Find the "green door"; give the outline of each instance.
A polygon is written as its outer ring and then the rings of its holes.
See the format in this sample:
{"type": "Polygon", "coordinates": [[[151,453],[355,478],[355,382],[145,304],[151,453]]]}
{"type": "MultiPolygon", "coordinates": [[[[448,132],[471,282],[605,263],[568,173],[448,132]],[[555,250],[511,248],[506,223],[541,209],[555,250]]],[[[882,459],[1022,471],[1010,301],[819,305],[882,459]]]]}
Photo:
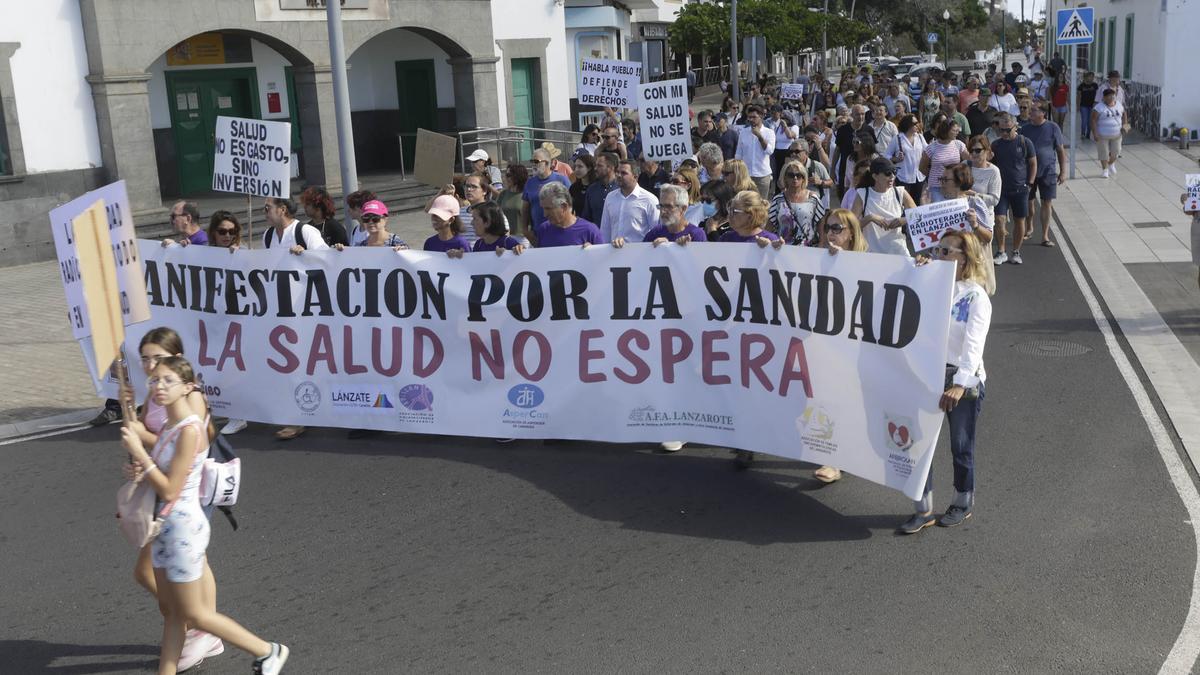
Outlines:
{"type": "Polygon", "coordinates": [[[253,69],[228,69],[203,71],[167,71],[166,77],[181,194],[188,195],[211,190],[216,116],[258,118],[257,85],[253,69]]]}
{"type": "Polygon", "coordinates": [[[403,137],[404,146],[403,150],[404,164],[407,171],[412,171],[415,152],[417,129],[422,128],[432,131],[438,130],[436,124],[436,82],[433,60],[396,61],[396,73],[399,108],[399,130],[403,137]]]}
{"type": "MultiPolygon", "coordinates": [[[[513,105],[513,118],[509,124],[518,127],[541,127],[541,121],[538,114],[541,109],[538,59],[534,58],[512,59],[512,79],[511,86],[513,105]]],[[[530,159],[533,148],[531,143],[521,143],[518,149],[519,161],[525,162],[530,159]]]]}

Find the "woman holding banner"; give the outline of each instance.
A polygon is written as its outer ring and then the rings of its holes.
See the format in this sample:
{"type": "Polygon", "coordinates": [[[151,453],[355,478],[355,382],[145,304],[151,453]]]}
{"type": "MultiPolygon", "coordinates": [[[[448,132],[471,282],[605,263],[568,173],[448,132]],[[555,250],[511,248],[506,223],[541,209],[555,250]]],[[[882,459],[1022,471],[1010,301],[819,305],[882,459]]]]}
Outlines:
{"type": "MultiPolygon", "coordinates": [[[[408,245],[396,234],[392,233],[387,229],[388,209],[382,201],[372,200],[367,202],[361,207],[360,221],[368,235],[353,246],[386,246],[391,247],[398,251],[409,249],[408,245]]],[[[341,244],[334,244],[333,249],[340,251],[345,250],[345,246],[341,244]]]]}
{"type": "Polygon", "coordinates": [[[709,241],[715,241],[730,230],[729,219],[729,205],[735,195],[729,183],[724,180],[716,179],[702,185],[700,201],[703,219],[701,225],[705,231],[709,241]]]}
{"type": "Polygon", "coordinates": [[[778,185],[779,190],[771,201],[768,213],[768,228],[779,235],[784,241],[803,246],[813,245],[818,239],[817,225],[824,216],[825,209],[818,194],[808,189],[808,172],[799,161],[791,160],[783,164],[778,185]]]}
{"type": "Polygon", "coordinates": [[[228,249],[232,252],[240,249],[241,239],[241,227],[240,223],[234,214],[225,210],[217,210],[211,217],[208,232],[209,245],[228,249]]]}
{"type": "Polygon", "coordinates": [[[939,519],[932,514],[932,466],[927,478],[922,499],[914,502],[915,513],[897,529],[900,534],[913,534],[936,523],[944,527],[954,527],[972,516],[973,508],[974,476],[974,457],[977,422],[985,392],[986,373],[983,361],[983,353],[990,325],[992,310],[989,295],[995,290],[988,282],[987,269],[992,266],[984,256],[984,248],[975,233],[963,231],[950,231],[943,236],[934,251],[937,258],[956,263],[956,284],[950,308],[951,318],[948,335],[944,393],[940,397],[939,408],[946,413],[950,429],[950,446],[953,460],[955,495],[945,514],[939,519]]]}

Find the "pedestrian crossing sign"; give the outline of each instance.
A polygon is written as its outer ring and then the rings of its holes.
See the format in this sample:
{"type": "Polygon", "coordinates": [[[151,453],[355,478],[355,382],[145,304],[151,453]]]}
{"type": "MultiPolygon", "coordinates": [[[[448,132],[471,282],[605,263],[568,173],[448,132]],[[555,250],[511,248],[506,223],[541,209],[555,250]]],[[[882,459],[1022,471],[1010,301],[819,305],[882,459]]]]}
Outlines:
{"type": "Polygon", "coordinates": [[[932,45],[938,41],[938,34],[935,32],[927,32],[927,42],[932,45]]]}
{"type": "Polygon", "coordinates": [[[1057,45],[1091,44],[1094,40],[1094,8],[1085,7],[1058,10],[1056,14],[1057,23],[1056,40],[1057,45]]]}

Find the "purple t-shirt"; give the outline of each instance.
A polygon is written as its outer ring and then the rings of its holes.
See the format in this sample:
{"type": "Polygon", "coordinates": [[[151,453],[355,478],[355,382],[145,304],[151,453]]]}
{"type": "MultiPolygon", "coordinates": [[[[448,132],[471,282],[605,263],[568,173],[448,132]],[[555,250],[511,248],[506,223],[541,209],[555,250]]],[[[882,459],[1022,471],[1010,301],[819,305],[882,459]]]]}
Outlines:
{"type": "Polygon", "coordinates": [[[201,245],[208,245],[208,240],[207,234],[202,228],[187,237],[190,244],[201,245]]]}
{"type": "Polygon", "coordinates": [[[465,252],[471,250],[471,246],[462,235],[456,235],[450,239],[444,241],[439,238],[435,233],[424,242],[423,251],[444,252],[454,249],[460,249],[465,252]]]}
{"type": "Polygon", "coordinates": [[[543,186],[551,182],[557,182],[569,188],[571,183],[565,176],[552,172],[545,180],[535,174],[529,176],[522,193],[522,199],[530,204],[530,222],[534,224],[541,223],[546,219],[541,206],[538,193],[543,186]]]}
{"type": "Polygon", "coordinates": [[[564,228],[553,225],[546,221],[535,227],[534,232],[538,248],[544,248],[582,245],[583,243],[600,244],[604,243],[597,225],[578,217],[571,226],[564,228]]]}
{"type": "Polygon", "coordinates": [[[471,250],[474,252],[494,251],[498,248],[502,248],[510,250],[523,243],[519,240],[511,236],[499,237],[493,244],[486,243],[482,237],[476,240],[471,250]]]}
{"type": "Polygon", "coordinates": [[[643,241],[648,243],[660,238],[665,238],[672,242],[685,235],[689,235],[694,242],[706,242],[707,238],[706,233],[700,228],[691,224],[687,224],[679,233],[671,233],[666,226],[660,225],[649,230],[645,235],[643,241]]]}
{"type": "Polygon", "coordinates": [[[719,242],[729,242],[740,243],[755,242],[757,237],[762,237],[772,241],[779,240],[779,236],[771,231],[764,230],[755,235],[743,236],[733,230],[729,230],[720,238],[719,242]]]}

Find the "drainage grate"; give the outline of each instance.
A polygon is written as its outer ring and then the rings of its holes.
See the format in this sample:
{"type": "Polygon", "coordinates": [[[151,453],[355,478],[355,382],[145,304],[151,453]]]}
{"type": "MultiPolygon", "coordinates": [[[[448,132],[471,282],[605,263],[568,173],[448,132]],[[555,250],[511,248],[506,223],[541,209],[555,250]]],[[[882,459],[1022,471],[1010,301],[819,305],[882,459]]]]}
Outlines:
{"type": "Polygon", "coordinates": [[[1053,340],[1035,340],[1016,344],[1011,347],[1016,351],[1026,355],[1051,358],[1056,357],[1071,357],[1080,356],[1092,351],[1090,347],[1077,343],[1053,340]]]}
{"type": "Polygon", "coordinates": [[[1148,222],[1139,222],[1133,223],[1133,227],[1138,228],[1149,228],[1170,227],[1170,223],[1163,221],[1150,221],[1148,222]]]}

